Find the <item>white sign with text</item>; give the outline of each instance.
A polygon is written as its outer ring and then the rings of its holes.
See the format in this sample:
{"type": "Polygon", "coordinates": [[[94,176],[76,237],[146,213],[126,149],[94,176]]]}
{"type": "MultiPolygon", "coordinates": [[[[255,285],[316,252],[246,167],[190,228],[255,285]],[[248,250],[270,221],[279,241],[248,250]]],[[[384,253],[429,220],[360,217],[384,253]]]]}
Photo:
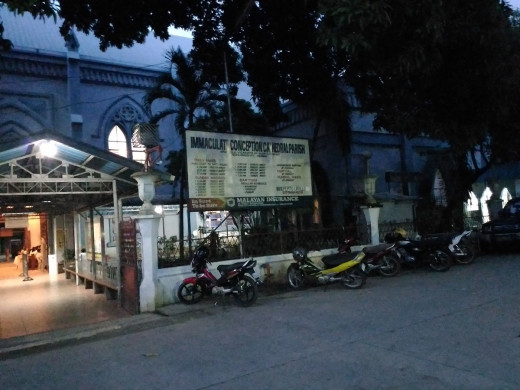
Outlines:
{"type": "Polygon", "coordinates": [[[308,139],[270,137],[195,131],[186,131],[186,149],[188,173],[189,201],[189,209],[193,211],[247,209],[258,209],[274,207],[307,207],[312,205],[312,187],[308,139]]]}

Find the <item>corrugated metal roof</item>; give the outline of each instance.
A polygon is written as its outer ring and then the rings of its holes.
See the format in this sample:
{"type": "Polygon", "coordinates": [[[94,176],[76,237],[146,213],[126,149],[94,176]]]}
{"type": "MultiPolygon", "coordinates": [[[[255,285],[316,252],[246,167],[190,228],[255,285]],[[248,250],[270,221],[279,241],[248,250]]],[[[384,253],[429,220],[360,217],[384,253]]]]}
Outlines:
{"type": "MultiPolygon", "coordinates": [[[[150,34],[144,44],[136,44],[130,48],[109,48],[103,53],[99,48],[99,40],[93,35],[87,35],[77,31],[76,34],[79,44],[79,51],[80,56],[121,65],[129,65],[154,69],[163,69],[166,64],[165,53],[170,49],[180,47],[185,52],[190,52],[192,45],[192,39],[173,35],[168,41],[162,41],[150,34]]],[[[6,7],[0,7],[0,17],[5,28],[4,38],[10,40],[14,46],[14,50],[31,51],[56,55],[66,55],[67,51],[64,38],[60,35],[59,28],[62,22],[58,20],[56,24],[53,19],[34,19],[30,14],[16,15],[8,11],[6,7]]]]}
{"type": "MultiPolygon", "coordinates": [[[[46,131],[6,144],[0,145],[0,211],[5,213],[7,204],[13,206],[8,212],[23,212],[27,204],[32,204],[34,212],[50,212],[54,214],[63,214],[75,210],[83,210],[90,207],[112,204],[113,196],[110,183],[116,182],[118,196],[137,196],[137,183],[131,175],[143,170],[143,165],[131,160],[54,133],[46,131]],[[42,158],[42,144],[45,140],[53,143],[56,152],[54,156],[42,158]]],[[[170,181],[170,175],[154,170],[152,171],[159,179],[158,184],[170,181]]]]}

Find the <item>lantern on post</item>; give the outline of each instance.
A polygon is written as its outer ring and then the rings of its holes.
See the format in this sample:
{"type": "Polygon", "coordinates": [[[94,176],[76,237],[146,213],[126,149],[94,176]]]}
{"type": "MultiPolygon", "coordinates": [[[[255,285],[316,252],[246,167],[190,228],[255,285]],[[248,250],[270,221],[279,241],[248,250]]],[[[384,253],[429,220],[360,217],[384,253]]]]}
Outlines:
{"type": "Polygon", "coordinates": [[[144,171],[148,172],[151,167],[155,164],[162,164],[162,148],[160,144],[159,132],[157,124],[143,123],[138,123],[133,126],[132,133],[132,144],[137,147],[145,146],[145,154],[144,171]]]}

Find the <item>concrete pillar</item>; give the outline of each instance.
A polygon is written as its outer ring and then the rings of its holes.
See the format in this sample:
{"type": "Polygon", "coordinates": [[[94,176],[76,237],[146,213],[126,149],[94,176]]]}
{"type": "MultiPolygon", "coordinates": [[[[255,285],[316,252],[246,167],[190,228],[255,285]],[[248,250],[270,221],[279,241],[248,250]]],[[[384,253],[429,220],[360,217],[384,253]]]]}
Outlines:
{"type": "Polygon", "coordinates": [[[158,231],[160,216],[156,214],[140,215],[136,217],[141,237],[142,280],[140,286],[140,313],[153,312],[156,307],[156,294],[158,281],[157,277],[158,263],[158,254],[157,247],[158,231]]]}
{"type": "Polygon", "coordinates": [[[142,279],[139,292],[140,296],[140,313],[155,311],[156,302],[158,259],[157,243],[158,241],[158,231],[160,216],[154,212],[154,208],[151,202],[155,195],[155,183],[157,178],[154,174],[147,172],[137,172],[131,175],[138,183],[139,198],[143,201],[139,214],[136,218],[138,223],[141,241],[142,279]]]}
{"type": "Polygon", "coordinates": [[[380,243],[379,236],[379,228],[378,224],[380,209],[380,207],[370,207],[362,206],[361,209],[363,211],[365,219],[370,226],[371,236],[371,244],[376,245],[380,243]]]}

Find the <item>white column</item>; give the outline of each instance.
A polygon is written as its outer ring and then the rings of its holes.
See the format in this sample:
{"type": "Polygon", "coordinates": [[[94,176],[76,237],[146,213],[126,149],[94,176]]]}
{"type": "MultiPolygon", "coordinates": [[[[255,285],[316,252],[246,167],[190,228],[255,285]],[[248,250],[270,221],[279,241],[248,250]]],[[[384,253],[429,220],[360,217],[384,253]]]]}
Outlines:
{"type": "Polygon", "coordinates": [[[57,218],[55,215],[52,219],[52,225],[53,235],[52,233],[53,240],[53,244],[47,246],[50,248],[52,247],[54,251],[53,253],[48,255],[48,268],[50,276],[58,276],[58,256],[57,227],[57,218]]]}
{"type": "Polygon", "coordinates": [[[370,207],[362,206],[361,208],[364,214],[365,219],[371,228],[371,244],[376,245],[380,243],[379,238],[379,229],[378,222],[380,210],[380,207],[370,207]]]}
{"type": "MultiPolygon", "coordinates": [[[[73,213],[74,223],[74,238],[75,246],[74,244],[75,252],[75,272],[81,271],[80,267],[82,266],[81,247],[80,236],[81,238],[81,216],[76,212],[73,213]]],[[[75,280],[77,285],[79,285],[79,278],[75,274],[75,280]]]]}
{"type": "Polygon", "coordinates": [[[140,313],[153,312],[156,307],[156,294],[158,279],[157,280],[158,258],[157,245],[158,231],[160,216],[156,214],[152,213],[148,215],[140,215],[136,217],[138,223],[141,239],[142,280],[140,286],[140,313]]]}
{"type": "Polygon", "coordinates": [[[154,212],[154,208],[151,202],[155,195],[155,183],[157,178],[154,174],[147,172],[137,172],[131,175],[138,183],[138,190],[139,196],[143,203],[140,209],[139,214],[136,218],[138,222],[141,242],[142,279],[139,292],[140,296],[140,313],[155,311],[156,303],[157,278],[158,260],[157,244],[158,238],[158,229],[160,216],[154,212]]]}

